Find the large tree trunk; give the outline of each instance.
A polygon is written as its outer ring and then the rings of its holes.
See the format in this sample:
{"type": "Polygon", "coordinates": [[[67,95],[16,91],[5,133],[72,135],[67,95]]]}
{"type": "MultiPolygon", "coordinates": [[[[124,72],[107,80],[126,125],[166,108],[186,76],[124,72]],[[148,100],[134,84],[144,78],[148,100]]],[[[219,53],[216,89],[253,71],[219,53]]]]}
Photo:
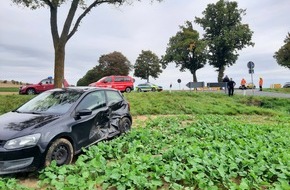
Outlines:
{"type": "Polygon", "coordinates": [[[197,82],[197,80],[196,71],[193,71],[191,72],[193,76],[193,82],[197,82]]]}
{"type": "Polygon", "coordinates": [[[55,57],[54,74],[54,86],[55,88],[59,88],[63,87],[64,75],[64,71],[65,53],[65,45],[59,45],[58,48],[55,49],[55,57]]]}
{"type": "Polygon", "coordinates": [[[218,82],[222,82],[224,74],[225,68],[224,66],[223,66],[219,68],[218,71],[218,82]]]}

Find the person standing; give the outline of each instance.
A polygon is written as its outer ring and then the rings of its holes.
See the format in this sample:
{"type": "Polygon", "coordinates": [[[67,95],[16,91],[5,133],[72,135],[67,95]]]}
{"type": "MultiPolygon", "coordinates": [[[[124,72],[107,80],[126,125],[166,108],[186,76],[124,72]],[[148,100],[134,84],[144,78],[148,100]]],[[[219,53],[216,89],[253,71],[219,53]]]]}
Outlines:
{"type": "Polygon", "coordinates": [[[246,88],[246,81],[243,77],[241,81],[241,86],[244,91],[246,88]]]}
{"type": "Polygon", "coordinates": [[[222,82],[226,83],[225,86],[225,94],[227,90],[227,84],[230,80],[228,76],[226,74],[225,77],[224,77],[222,82]]]}
{"type": "Polygon", "coordinates": [[[225,75],[224,79],[223,77],[223,82],[229,82],[230,81],[227,75],[225,75]]]}
{"type": "Polygon", "coordinates": [[[262,77],[260,77],[259,81],[259,85],[260,91],[262,91],[263,81],[262,77]]]}
{"type": "Polygon", "coordinates": [[[234,92],[234,87],[236,84],[232,79],[231,77],[230,80],[227,84],[228,90],[228,94],[229,96],[233,96],[234,92]]]}

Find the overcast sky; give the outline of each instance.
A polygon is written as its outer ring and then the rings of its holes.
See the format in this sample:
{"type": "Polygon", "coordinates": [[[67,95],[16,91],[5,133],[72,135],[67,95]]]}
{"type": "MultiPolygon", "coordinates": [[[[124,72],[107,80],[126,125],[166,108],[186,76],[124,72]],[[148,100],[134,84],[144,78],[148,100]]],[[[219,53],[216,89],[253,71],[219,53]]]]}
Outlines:
{"type": "MultiPolygon", "coordinates": [[[[159,56],[164,55],[170,37],[174,36],[179,30],[179,26],[184,24],[187,20],[194,21],[195,16],[202,17],[202,13],[209,3],[216,3],[216,0],[165,0],[161,3],[150,4],[150,0],[145,0],[137,2],[130,6],[117,7],[105,5],[98,6],[88,15],[84,18],[76,34],[71,38],[66,47],[65,77],[70,84],[74,84],[98,63],[98,59],[102,55],[118,51],[128,58],[133,65],[142,50],[150,50],[159,56]]],[[[50,30],[49,19],[49,10],[44,8],[33,11],[29,9],[17,6],[9,0],[0,0],[0,80],[13,80],[32,83],[38,83],[41,79],[54,75],[54,52],[50,30]]],[[[272,84],[290,82],[290,70],[277,64],[273,57],[274,53],[283,45],[287,34],[290,30],[289,14],[290,0],[285,0],[238,0],[238,7],[246,10],[246,15],[242,17],[242,23],[249,24],[250,28],[254,32],[252,40],[256,46],[248,47],[239,52],[239,58],[234,66],[227,67],[225,73],[239,84],[244,76],[249,83],[252,77],[248,72],[247,63],[252,60],[255,64],[254,83],[258,84],[258,77],[264,77],[265,88],[272,84]]],[[[172,62],[156,80],[150,78],[151,82],[161,85],[167,90],[172,82],[173,89],[187,89],[186,84],[193,80],[190,72],[181,72],[172,62]],[[181,85],[177,84],[177,79],[181,79],[181,85]]],[[[197,81],[216,82],[218,74],[213,67],[208,65],[197,71],[197,81]]],[[[202,35],[204,30],[198,25],[194,23],[194,28],[202,35]]],[[[64,18],[67,10],[61,8],[59,19],[64,18]]],[[[144,82],[136,77],[136,84],[144,82]]]]}

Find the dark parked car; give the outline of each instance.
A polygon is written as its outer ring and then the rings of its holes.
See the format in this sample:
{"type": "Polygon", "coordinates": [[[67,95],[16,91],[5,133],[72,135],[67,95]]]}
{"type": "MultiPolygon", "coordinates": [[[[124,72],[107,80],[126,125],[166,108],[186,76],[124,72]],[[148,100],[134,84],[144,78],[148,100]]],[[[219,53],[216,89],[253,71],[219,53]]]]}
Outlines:
{"type": "Polygon", "coordinates": [[[145,83],[137,85],[136,88],[137,92],[143,92],[141,91],[145,92],[150,91],[154,92],[157,91],[159,92],[163,90],[163,87],[161,86],[156,85],[148,82],[149,83],[145,83]]]}
{"type": "Polygon", "coordinates": [[[105,139],[109,139],[117,135],[127,132],[131,129],[132,119],[130,112],[130,106],[121,93],[117,90],[106,88],[84,87],[76,87],[72,88],[54,89],[42,93],[15,110],[7,113],[0,116],[0,174],[5,174],[26,171],[31,171],[39,169],[50,164],[53,159],[58,165],[69,164],[75,154],[81,152],[82,148],[87,147],[105,139]]]}
{"type": "Polygon", "coordinates": [[[286,82],[283,86],[283,88],[290,88],[290,82],[286,82]]]}

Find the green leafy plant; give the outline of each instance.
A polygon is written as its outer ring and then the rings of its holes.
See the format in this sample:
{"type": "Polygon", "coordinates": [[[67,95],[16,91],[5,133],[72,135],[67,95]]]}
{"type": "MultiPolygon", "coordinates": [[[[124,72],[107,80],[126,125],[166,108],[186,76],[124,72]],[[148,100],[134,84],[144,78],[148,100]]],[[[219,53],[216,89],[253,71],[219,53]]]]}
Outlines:
{"type": "Polygon", "coordinates": [[[169,188],[183,189],[187,188],[214,189],[241,189],[282,188],[289,187],[290,173],[290,165],[289,158],[290,154],[289,125],[284,125],[248,124],[234,122],[238,118],[213,115],[197,115],[194,122],[192,116],[178,117],[174,116],[168,117],[160,117],[150,120],[142,127],[135,129],[128,134],[107,142],[103,142],[86,150],[84,155],[80,155],[74,166],[67,166],[57,167],[53,165],[45,169],[40,176],[44,185],[52,186],[57,189],[62,189],[66,187],[80,189],[93,189],[97,187],[104,189],[148,189],[169,188]],[[85,183],[78,183],[74,181],[80,181],[85,183]]]}

